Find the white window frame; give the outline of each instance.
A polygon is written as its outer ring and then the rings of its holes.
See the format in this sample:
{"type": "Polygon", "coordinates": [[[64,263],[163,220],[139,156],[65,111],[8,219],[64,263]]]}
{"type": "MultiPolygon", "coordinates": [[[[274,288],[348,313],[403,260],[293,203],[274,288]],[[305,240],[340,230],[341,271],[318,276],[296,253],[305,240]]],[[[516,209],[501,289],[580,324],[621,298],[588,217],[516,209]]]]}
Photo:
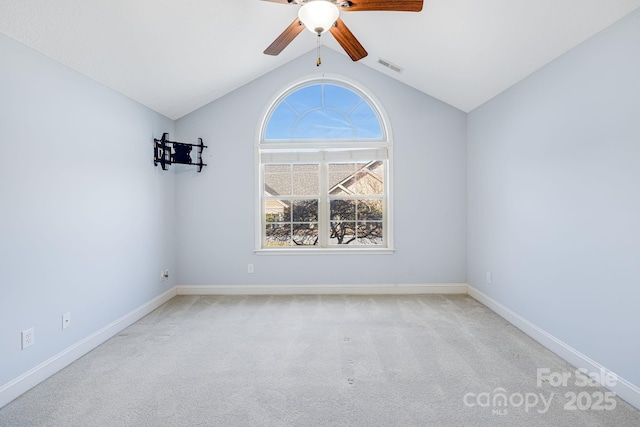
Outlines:
{"type": "Polygon", "coordinates": [[[393,205],[393,142],[390,125],[386,113],[374,96],[359,84],[342,76],[324,75],[320,77],[314,76],[301,79],[281,90],[267,105],[262,114],[262,120],[258,126],[254,147],[255,195],[256,204],[255,213],[255,253],[259,255],[341,254],[394,254],[393,205]],[[263,156],[276,156],[283,159],[282,163],[320,163],[320,193],[318,222],[329,222],[327,205],[329,200],[326,185],[327,164],[341,162],[334,160],[358,152],[354,161],[384,157],[385,167],[384,210],[386,219],[383,224],[383,240],[385,244],[380,246],[342,245],[328,245],[325,236],[319,236],[320,242],[328,246],[322,247],[318,246],[263,248],[264,237],[263,220],[266,215],[265,210],[263,156]],[[282,100],[292,93],[306,86],[323,83],[342,86],[358,94],[367,102],[378,117],[383,137],[377,140],[327,141],[306,140],[300,141],[293,140],[265,142],[264,137],[271,114],[282,100]]]}

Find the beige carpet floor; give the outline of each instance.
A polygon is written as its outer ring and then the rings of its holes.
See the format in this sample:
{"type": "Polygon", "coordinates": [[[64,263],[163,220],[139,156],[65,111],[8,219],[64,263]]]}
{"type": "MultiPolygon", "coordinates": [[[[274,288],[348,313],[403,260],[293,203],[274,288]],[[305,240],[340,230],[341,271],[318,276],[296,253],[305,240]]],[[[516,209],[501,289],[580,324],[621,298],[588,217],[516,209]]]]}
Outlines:
{"type": "Polygon", "coordinates": [[[85,356],[1,409],[0,426],[445,426],[640,426],[640,412],[602,388],[583,384],[572,367],[469,296],[181,296],[175,298],[85,356]],[[553,384],[553,373],[572,375],[566,385],[553,384]],[[549,374],[539,380],[538,369],[547,369],[549,374]]]}

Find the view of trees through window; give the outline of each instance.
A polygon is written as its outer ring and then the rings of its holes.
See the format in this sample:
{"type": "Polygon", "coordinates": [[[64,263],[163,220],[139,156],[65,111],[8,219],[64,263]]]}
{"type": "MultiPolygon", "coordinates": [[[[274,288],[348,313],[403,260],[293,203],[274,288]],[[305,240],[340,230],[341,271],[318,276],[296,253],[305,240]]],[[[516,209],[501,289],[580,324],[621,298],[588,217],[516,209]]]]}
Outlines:
{"type": "Polygon", "coordinates": [[[270,110],[260,144],[261,220],[261,248],[328,247],[386,247],[388,236],[387,194],[388,190],[388,145],[379,115],[366,99],[356,92],[343,85],[322,83],[304,85],[286,94],[270,110]]]}
{"type": "Polygon", "coordinates": [[[384,167],[383,161],[373,161],[363,164],[356,163],[336,164],[328,164],[329,170],[330,230],[329,243],[334,244],[348,244],[355,242],[362,244],[383,244],[383,223],[384,167]]]}
{"type": "Polygon", "coordinates": [[[365,163],[342,163],[322,165],[328,173],[320,174],[321,164],[287,164],[265,165],[264,171],[265,201],[265,243],[266,247],[289,246],[314,246],[319,244],[319,225],[321,200],[319,191],[321,175],[328,177],[328,189],[329,223],[327,241],[333,245],[359,244],[364,245],[376,245],[383,244],[383,229],[384,163],[378,160],[365,163]]]}

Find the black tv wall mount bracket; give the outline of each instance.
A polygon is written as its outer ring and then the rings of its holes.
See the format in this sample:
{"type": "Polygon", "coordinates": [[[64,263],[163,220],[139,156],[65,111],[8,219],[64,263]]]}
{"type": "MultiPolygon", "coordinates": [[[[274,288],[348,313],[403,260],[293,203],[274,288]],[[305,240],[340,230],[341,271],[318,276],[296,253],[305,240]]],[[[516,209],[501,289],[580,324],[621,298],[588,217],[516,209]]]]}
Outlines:
{"type": "Polygon", "coordinates": [[[208,165],[203,163],[202,156],[204,150],[207,146],[203,144],[202,138],[198,138],[198,144],[185,143],[168,140],[169,134],[164,132],[161,139],[154,139],[154,166],[160,164],[163,170],[168,170],[168,166],[172,164],[177,164],[194,165],[198,167],[197,172],[201,172],[203,167],[208,165]],[[197,148],[195,161],[192,159],[191,154],[193,147],[197,148]]]}

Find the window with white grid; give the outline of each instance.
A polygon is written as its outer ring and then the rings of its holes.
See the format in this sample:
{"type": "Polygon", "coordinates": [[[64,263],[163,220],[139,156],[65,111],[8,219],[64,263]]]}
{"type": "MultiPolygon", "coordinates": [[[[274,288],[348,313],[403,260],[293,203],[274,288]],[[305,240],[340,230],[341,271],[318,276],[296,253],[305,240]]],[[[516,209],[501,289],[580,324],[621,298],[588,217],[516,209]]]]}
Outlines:
{"type": "Polygon", "coordinates": [[[326,79],[307,81],[290,88],[276,100],[266,115],[256,152],[257,162],[258,201],[256,249],[262,253],[349,252],[355,253],[370,252],[388,253],[392,248],[390,176],[391,168],[391,143],[388,136],[388,127],[382,119],[382,113],[362,91],[342,81],[326,79]]]}

